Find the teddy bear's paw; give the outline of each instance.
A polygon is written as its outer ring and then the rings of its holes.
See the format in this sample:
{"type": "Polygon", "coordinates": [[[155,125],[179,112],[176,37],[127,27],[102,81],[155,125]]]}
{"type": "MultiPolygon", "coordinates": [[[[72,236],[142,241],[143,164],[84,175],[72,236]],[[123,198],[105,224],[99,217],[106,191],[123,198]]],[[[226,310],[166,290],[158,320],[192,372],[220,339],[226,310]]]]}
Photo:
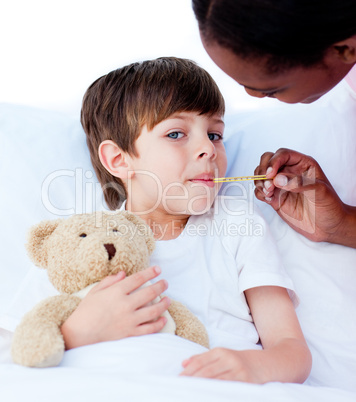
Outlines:
{"type": "Polygon", "coordinates": [[[11,353],[14,363],[29,367],[49,367],[58,365],[62,359],[65,347],[64,346],[64,342],[58,327],[52,323],[50,323],[40,328],[27,325],[28,323],[24,322],[18,326],[14,334],[11,353]]]}
{"type": "Polygon", "coordinates": [[[34,362],[32,366],[31,367],[41,368],[52,367],[58,366],[62,360],[63,359],[64,349],[60,349],[62,350],[58,350],[58,352],[49,356],[48,356],[40,362],[34,362]]]}
{"type": "Polygon", "coordinates": [[[54,367],[59,365],[63,357],[64,350],[60,350],[55,353],[49,356],[42,358],[35,353],[31,353],[27,354],[22,352],[17,359],[16,353],[17,352],[13,353],[13,357],[14,363],[24,366],[28,367],[37,368],[41,368],[54,367]]]}
{"type": "Polygon", "coordinates": [[[176,324],[176,335],[184,338],[199,344],[204,347],[209,348],[209,340],[207,332],[204,325],[201,322],[191,311],[182,304],[176,301],[172,301],[170,306],[168,310],[170,314],[173,318],[176,324]]]}
{"type": "Polygon", "coordinates": [[[14,362],[21,365],[31,367],[49,367],[58,365],[61,361],[65,350],[65,346],[62,334],[60,328],[63,323],[74,310],[81,300],[76,297],[68,295],[58,295],[46,299],[41,302],[32,310],[25,315],[15,331],[12,344],[12,357],[14,362]]]}

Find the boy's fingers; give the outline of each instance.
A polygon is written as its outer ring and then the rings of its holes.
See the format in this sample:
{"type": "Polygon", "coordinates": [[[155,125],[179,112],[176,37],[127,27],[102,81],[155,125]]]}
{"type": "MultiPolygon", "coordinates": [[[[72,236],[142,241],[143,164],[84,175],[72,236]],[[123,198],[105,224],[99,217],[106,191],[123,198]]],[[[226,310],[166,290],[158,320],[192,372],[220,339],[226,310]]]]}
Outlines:
{"type": "Polygon", "coordinates": [[[186,364],[183,371],[179,374],[182,376],[193,376],[200,370],[202,366],[199,360],[193,359],[191,360],[189,360],[186,364]]]}
{"type": "Polygon", "coordinates": [[[151,302],[163,293],[168,287],[168,283],[164,280],[160,280],[160,281],[138,290],[131,294],[130,293],[130,298],[133,304],[137,309],[151,302]]]}
{"type": "Polygon", "coordinates": [[[139,325],[150,322],[156,321],[168,308],[170,304],[170,299],[167,297],[163,297],[159,302],[149,306],[138,309],[135,314],[135,319],[139,325]]]}
{"type": "Polygon", "coordinates": [[[212,378],[216,378],[229,372],[225,367],[218,364],[210,363],[205,366],[203,366],[193,374],[191,376],[195,377],[212,378]]]}
{"type": "Polygon", "coordinates": [[[226,363],[221,363],[220,352],[217,348],[204,353],[197,355],[193,356],[189,359],[183,362],[184,369],[180,375],[185,376],[189,376],[209,378],[214,378],[227,372],[226,363]]]}
{"type": "Polygon", "coordinates": [[[147,323],[137,326],[135,332],[134,336],[138,336],[156,333],[163,329],[167,321],[168,320],[164,317],[160,317],[160,318],[153,322],[147,323]]]}
{"type": "Polygon", "coordinates": [[[214,361],[214,359],[212,359],[211,353],[206,352],[208,353],[204,353],[197,355],[195,355],[184,361],[184,369],[181,375],[186,375],[191,376],[198,372],[202,367],[209,363],[214,361]]]}
{"type": "Polygon", "coordinates": [[[105,278],[98,283],[90,292],[95,292],[109,287],[124,279],[126,275],[124,271],[120,271],[120,272],[114,275],[111,275],[105,278]]]}
{"type": "Polygon", "coordinates": [[[155,278],[161,273],[161,269],[159,267],[153,266],[155,267],[150,267],[142,271],[136,273],[127,277],[125,280],[120,286],[122,286],[122,290],[127,294],[128,294],[134,291],[139,288],[146,283],[146,282],[155,278]]]}

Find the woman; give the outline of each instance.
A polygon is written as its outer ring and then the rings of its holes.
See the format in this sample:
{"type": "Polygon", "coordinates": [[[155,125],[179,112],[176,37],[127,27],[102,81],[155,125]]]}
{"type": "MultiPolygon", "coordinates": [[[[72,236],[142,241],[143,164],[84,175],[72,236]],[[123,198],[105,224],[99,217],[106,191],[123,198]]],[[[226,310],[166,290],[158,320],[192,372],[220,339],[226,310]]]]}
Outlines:
{"type": "MultiPolygon", "coordinates": [[[[311,103],[329,91],[348,74],[356,62],[356,0],[193,0],[193,8],[198,21],[202,42],[207,52],[217,65],[238,83],[244,86],[247,93],[257,97],[272,97],[287,103],[311,103]]],[[[275,153],[268,152],[262,155],[260,165],[255,169],[255,174],[266,174],[270,180],[256,182],[255,196],[262,201],[269,203],[285,221],[297,231],[313,241],[325,241],[356,248],[356,208],[345,204],[341,201],[317,162],[310,157],[288,149],[280,149],[275,153]],[[301,227],[293,226],[291,217],[303,222],[301,227]]],[[[356,66],[351,73],[356,76],[356,66]]]]}

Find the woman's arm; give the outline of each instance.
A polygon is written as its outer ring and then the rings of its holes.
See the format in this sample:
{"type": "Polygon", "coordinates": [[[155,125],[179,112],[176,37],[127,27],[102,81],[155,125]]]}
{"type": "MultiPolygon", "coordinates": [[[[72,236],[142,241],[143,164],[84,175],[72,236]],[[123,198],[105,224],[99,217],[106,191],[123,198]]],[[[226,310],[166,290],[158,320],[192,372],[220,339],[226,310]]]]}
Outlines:
{"type": "Polygon", "coordinates": [[[221,348],[217,348],[203,354],[194,356],[183,363],[184,370],[181,375],[258,383],[264,383],[274,381],[303,383],[308,376],[311,369],[311,355],[303,335],[292,303],[285,288],[271,286],[264,286],[247,290],[245,294],[264,350],[245,350],[239,351],[221,348]]]}
{"type": "Polygon", "coordinates": [[[166,281],[161,280],[143,289],[139,289],[143,284],[159,275],[160,271],[159,267],[151,267],[143,271],[132,275],[126,278],[123,272],[107,277],[91,290],[81,302],[78,307],[62,326],[61,330],[67,349],[105,341],[116,340],[132,336],[136,336],[158,332],[163,328],[166,322],[166,318],[161,316],[171,303],[167,297],[155,304],[147,305],[168,288],[166,281]]]}
{"type": "Polygon", "coordinates": [[[255,170],[255,174],[266,174],[272,179],[264,181],[256,181],[256,187],[255,194],[258,199],[271,205],[281,217],[285,221],[294,229],[312,241],[324,241],[356,248],[356,208],[345,204],[341,201],[317,162],[309,156],[287,149],[279,149],[276,153],[268,152],[262,155],[260,164],[255,170]]]}

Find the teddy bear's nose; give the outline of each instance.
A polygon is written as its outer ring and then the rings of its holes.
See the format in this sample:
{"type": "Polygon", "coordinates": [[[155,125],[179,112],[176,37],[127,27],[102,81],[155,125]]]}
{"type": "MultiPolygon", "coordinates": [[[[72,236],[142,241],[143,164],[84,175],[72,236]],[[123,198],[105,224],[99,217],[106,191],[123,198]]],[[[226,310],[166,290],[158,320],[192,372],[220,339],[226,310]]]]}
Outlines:
{"type": "Polygon", "coordinates": [[[116,253],[116,249],[113,244],[104,244],[104,248],[105,247],[107,251],[109,256],[109,260],[110,260],[114,257],[116,253]]]}

